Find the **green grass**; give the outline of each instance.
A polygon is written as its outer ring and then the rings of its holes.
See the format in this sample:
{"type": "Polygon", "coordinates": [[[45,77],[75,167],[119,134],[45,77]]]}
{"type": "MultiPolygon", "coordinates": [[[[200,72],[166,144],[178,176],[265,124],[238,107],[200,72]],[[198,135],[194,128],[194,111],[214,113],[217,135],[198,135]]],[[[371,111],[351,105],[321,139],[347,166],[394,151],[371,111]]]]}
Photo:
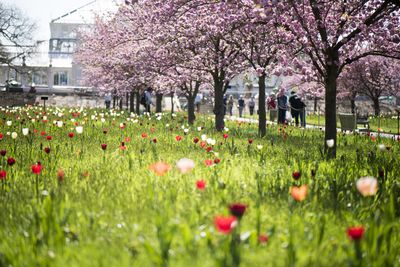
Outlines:
{"type": "Polygon", "coordinates": [[[175,117],[166,114],[160,119],[133,116],[127,120],[129,114],[105,113],[105,123],[100,122],[100,110],[82,110],[79,116],[71,117],[76,110],[49,109],[46,124],[39,119],[34,122],[30,118],[41,117],[39,109],[31,108],[11,112],[3,111],[0,132],[4,134],[0,147],[7,150],[7,155],[0,158],[2,169],[7,170],[7,179],[1,182],[0,199],[0,266],[239,266],[277,266],[400,266],[399,222],[400,210],[400,187],[398,180],[400,143],[387,139],[370,140],[367,136],[338,134],[338,157],[326,162],[322,148],[324,134],[319,130],[303,130],[292,127],[283,129],[269,125],[267,137],[261,139],[257,137],[257,125],[227,121],[228,138],[224,139],[221,133],[213,131],[213,117],[200,116],[194,126],[187,126],[182,113],[175,117]],[[229,215],[227,205],[240,201],[248,206],[239,226],[228,236],[216,231],[213,220],[217,214],[229,215]],[[384,171],[385,177],[379,179],[379,190],[376,196],[365,198],[356,190],[355,183],[360,176],[377,176],[380,169],[384,171]],[[346,228],[361,224],[367,229],[360,243],[363,256],[360,263],[354,253],[354,243],[346,236],[346,228]],[[295,202],[289,194],[289,188],[295,185],[308,185],[309,191],[305,201],[295,202]],[[193,160],[196,165],[192,172],[182,175],[175,166],[176,161],[185,157],[193,160]],[[171,165],[171,170],[163,176],[156,176],[148,167],[158,161],[164,161],[171,165]],[[192,140],[204,134],[217,141],[209,153],[192,140]],[[38,161],[45,167],[39,176],[32,174],[31,165],[38,161]],[[75,132],[75,125],[84,123],[84,132],[69,139],[68,132],[75,132]],[[268,234],[269,242],[263,245],[257,242],[259,233],[268,234]],[[207,182],[205,191],[199,191],[195,185],[200,178],[207,182]],[[205,160],[219,158],[221,162],[210,167],[204,164],[205,160]],[[379,151],[377,146],[380,142],[390,146],[391,150],[379,151]],[[59,182],[56,175],[59,168],[65,172],[64,180],[59,182]],[[292,177],[292,171],[301,171],[301,178],[296,182],[292,177]],[[7,157],[14,157],[17,161],[13,167],[6,164],[7,157]],[[57,127],[51,122],[62,119],[64,123],[62,128],[57,127]],[[24,126],[30,129],[29,136],[23,136],[21,130],[24,126]],[[18,138],[13,140],[6,132],[18,132],[18,138]],[[50,146],[51,151],[48,155],[42,150],[50,146]],[[125,142],[126,150],[120,150],[121,142],[125,142]],[[108,145],[104,152],[101,148],[102,142],[108,145]],[[5,125],[7,120],[13,120],[12,126],[5,125]],[[124,121],[127,125],[123,130],[119,127],[124,121]],[[316,170],[316,177],[311,177],[311,170],[316,170]],[[181,126],[190,130],[186,135],[181,126]],[[51,141],[46,140],[47,135],[53,136],[51,141]],[[181,141],[176,140],[177,135],[183,136],[181,141]],[[243,238],[238,241],[239,232],[243,238]]]}

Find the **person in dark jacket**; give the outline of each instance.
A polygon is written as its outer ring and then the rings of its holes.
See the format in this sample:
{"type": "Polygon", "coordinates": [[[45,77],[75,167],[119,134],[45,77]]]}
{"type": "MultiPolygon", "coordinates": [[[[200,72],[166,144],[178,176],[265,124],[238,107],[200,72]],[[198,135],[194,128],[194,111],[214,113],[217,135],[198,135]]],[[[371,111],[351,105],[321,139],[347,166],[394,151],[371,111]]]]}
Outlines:
{"type": "Polygon", "coordinates": [[[289,99],[290,106],[291,110],[291,114],[295,121],[297,127],[299,123],[299,118],[300,116],[301,126],[304,127],[305,127],[305,109],[306,105],[304,103],[297,94],[293,91],[291,91],[291,95],[289,99]]]}
{"type": "Polygon", "coordinates": [[[285,92],[280,92],[280,93],[277,99],[278,105],[278,123],[280,124],[284,124],[285,122],[287,107],[287,96],[283,93],[285,92]]]}

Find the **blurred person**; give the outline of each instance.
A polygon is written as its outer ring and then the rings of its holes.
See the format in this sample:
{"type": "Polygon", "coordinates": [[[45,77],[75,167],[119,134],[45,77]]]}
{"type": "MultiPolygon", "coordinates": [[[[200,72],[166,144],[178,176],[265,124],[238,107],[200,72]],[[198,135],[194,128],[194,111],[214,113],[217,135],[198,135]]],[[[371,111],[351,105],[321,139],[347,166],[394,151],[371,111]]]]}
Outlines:
{"type": "Polygon", "coordinates": [[[240,95],[238,102],[239,116],[240,117],[244,116],[243,115],[243,111],[245,107],[245,100],[243,99],[243,95],[240,95]]]}

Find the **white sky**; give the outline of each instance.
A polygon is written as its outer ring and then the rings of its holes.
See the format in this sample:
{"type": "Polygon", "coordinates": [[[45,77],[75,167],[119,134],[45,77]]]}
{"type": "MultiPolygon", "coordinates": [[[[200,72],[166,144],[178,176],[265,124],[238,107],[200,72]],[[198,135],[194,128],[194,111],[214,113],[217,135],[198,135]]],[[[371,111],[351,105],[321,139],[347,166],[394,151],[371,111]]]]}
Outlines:
{"type": "Polygon", "coordinates": [[[59,17],[92,1],[93,0],[0,0],[4,3],[13,5],[17,7],[27,16],[33,21],[36,22],[37,28],[36,32],[34,34],[34,40],[48,40],[50,36],[49,24],[51,20],[59,17]]]}

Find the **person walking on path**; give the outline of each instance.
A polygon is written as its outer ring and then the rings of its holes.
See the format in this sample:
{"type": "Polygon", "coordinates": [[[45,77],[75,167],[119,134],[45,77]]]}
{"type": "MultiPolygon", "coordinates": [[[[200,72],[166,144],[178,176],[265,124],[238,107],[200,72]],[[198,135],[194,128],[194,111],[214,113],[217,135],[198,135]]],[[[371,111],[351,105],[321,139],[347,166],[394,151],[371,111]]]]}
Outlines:
{"type": "Polygon", "coordinates": [[[144,92],[143,96],[142,97],[141,102],[144,106],[147,113],[150,113],[151,109],[150,109],[152,104],[153,106],[152,97],[152,88],[147,88],[144,92]]]}
{"type": "Polygon", "coordinates": [[[287,97],[284,93],[284,91],[281,91],[279,95],[277,101],[278,99],[278,123],[280,124],[284,124],[285,122],[285,117],[287,109],[287,97]]]}
{"type": "Polygon", "coordinates": [[[267,100],[267,109],[270,110],[275,110],[276,108],[276,103],[275,94],[273,93],[272,92],[267,100]]]}
{"type": "Polygon", "coordinates": [[[289,99],[290,106],[291,112],[292,117],[295,119],[295,123],[297,127],[299,124],[299,118],[300,116],[301,126],[304,127],[305,127],[305,109],[306,105],[301,100],[299,96],[293,91],[291,91],[291,95],[289,99]]]}
{"type": "Polygon", "coordinates": [[[242,117],[243,115],[243,111],[245,107],[245,100],[244,100],[242,95],[241,94],[238,101],[239,117],[242,117]]]}
{"type": "Polygon", "coordinates": [[[109,93],[106,93],[104,97],[106,109],[110,109],[112,98],[112,97],[111,93],[107,92],[109,93]]]}
{"type": "Polygon", "coordinates": [[[254,112],[255,105],[255,101],[254,97],[251,97],[249,103],[248,102],[250,114],[252,116],[254,112]]]}
{"type": "Polygon", "coordinates": [[[200,108],[201,102],[203,98],[203,97],[202,93],[198,92],[200,93],[197,93],[196,98],[195,96],[194,104],[196,108],[196,112],[199,113],[200,113],[200,108]]]}
{"type": "Polygon", "coordinates": [[[231,115],[232,117],[233,113],[234,100],[232,95],[230,95],[228,99],[227,106],[230,117],[231,115]]]}

